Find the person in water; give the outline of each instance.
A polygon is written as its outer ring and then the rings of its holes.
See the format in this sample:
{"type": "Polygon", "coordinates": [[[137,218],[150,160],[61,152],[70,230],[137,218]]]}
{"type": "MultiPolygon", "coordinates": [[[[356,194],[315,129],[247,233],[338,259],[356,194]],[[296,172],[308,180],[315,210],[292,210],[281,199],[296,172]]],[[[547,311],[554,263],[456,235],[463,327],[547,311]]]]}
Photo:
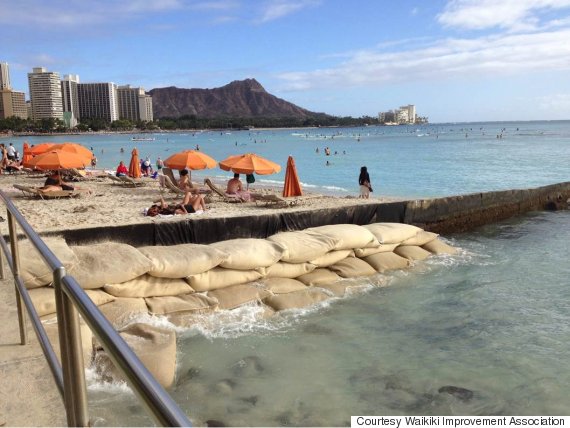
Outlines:
{"type": "Polygon", "coordinates": [[[370,181],[370,177],[366,166],[362,166],[361,169],[359,178],[360,194],[360,198],[368,199],[370,194],[370,192],[372,192],[371,182],[370,181]]]}

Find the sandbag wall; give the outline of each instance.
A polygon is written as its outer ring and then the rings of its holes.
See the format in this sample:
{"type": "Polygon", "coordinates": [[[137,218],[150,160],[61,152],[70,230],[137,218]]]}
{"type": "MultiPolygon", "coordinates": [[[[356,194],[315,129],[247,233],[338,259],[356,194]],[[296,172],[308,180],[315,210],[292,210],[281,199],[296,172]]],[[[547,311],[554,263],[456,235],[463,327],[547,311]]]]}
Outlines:
{"type": "MultiPolygon", "coordinates": [[[[455,254],[455,249],[438,239],[438,235],[408,224],[394,223],[376,223],[364,226],[349,224],[331,225],[275,234],[265,239],[233,239],[208,245],[188,244],[136,248],[126,244],[109,242],[83,246],[68,246],[63,239],[48,238],[46,242],[102,312],[117,329],[161,383],[168,388],[174,380],[176,347],[174,332],[139,323],[129,324],[139,314],[164,315],[175,321],[181,316],[233,309],[246,304],[265,305],[268,314],[282,310],[305,307],[332,297],[342,297],[351,283],[342,279],[369,276],[390,270],[407,268],[414,260],[422,260],[433,254],[455,254]]],[[[54,326],[55,302],[49,270],[26,241],[20,246],[22,278],[41,317],[54,326]]],[[[99,346],[97,350],[98,365],[107,376],[113,371],[110,361],[99,346]]],[[[90,332],[84,328],[86,361],[90,359],[93,352],[90,332]]]]}

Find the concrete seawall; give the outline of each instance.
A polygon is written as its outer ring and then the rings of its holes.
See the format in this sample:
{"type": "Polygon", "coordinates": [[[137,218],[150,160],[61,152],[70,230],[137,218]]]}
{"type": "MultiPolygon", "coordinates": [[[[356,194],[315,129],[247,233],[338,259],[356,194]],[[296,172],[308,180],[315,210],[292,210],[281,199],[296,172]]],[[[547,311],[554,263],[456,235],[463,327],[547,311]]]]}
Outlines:
{"type": "Polygon", "coordinates": [[[63,235],[70,244],[81,245],[95,241],[108,240],[127,243],[134,246],[153,245],[173,245],[183,243],[207,243],[236,238],[264,238],[281,231],[302,229],[329,224],[349,223],[362,225],[377,222],[396,222],[414,224],[426,230],[444,234],[468,231],[480,226],[496,222],[531,211],[568,209],[567,201],[570,197],[570,181],[536,188],[486,192],[438,198],[411,200],[387,203],[357,205],[335,209],[324,209],[289,212],[286,208],[277,213],[250,216],[219,218],[185,218],[178,220],[135,225],[113,226],[55,232],[41,235],[63,235]]]}

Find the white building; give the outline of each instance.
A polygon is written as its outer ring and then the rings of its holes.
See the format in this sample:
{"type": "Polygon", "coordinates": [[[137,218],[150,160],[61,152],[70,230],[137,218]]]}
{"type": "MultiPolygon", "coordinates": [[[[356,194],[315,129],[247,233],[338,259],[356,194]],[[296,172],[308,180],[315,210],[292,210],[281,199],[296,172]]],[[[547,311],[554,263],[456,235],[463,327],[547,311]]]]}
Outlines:
{"type": "Polygon", "coordinates": [[[135,122],[140,121],[153,121],[152,97],[144,92],[144,88],[141,87],[133,88],[129,85],[124,85],[117,88],[119,115],[120,119],[127,119],[135,122]]]}
{"type": "Polygon", "coordinates": [[[81,120],[86,119],[103,119],[108,122],[119,120],[117,96],[117,85],[113,83],[78,83],[77,86],[79,106],[79,116],[81,120]]]}
{"type": "Polygon", "coordinates": [[[33,68],[33,72],[28,74],[28,78],[29,90],[32,108],[32,119],[36,120],[52,118],[62,120],[63,114],[61,86],[59,73],[53,72],[49,72],[43,67],[33,68]]]}
{"type": "Polygon", "coordinates": [[[79,108],[78,91],[77,86],[79,83],[79,75],[65,75],[61,83],[62,98],[64,117],[64,121],[68,128],[73,128],[77,125],[80,118],[79,108]]]}
{"type": "Polygon", "coordinates": [[[6,63],[0,62],[0,90],[9,89],[11,89],[10,78],[8,63],[6,63]]]}

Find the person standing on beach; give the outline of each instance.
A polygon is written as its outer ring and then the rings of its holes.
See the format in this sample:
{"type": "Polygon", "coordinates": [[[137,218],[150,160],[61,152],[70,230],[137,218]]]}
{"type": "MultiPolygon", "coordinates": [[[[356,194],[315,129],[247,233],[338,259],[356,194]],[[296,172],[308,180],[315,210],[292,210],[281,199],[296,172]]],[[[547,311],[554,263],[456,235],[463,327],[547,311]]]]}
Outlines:
{"type": "Polygon", "coordinates": [[[360,192],[360,198],[368,199],[369,195],[372,190],[370,179],[366,166],[362,166],[361,169],[359,178],[360,192]]]}

